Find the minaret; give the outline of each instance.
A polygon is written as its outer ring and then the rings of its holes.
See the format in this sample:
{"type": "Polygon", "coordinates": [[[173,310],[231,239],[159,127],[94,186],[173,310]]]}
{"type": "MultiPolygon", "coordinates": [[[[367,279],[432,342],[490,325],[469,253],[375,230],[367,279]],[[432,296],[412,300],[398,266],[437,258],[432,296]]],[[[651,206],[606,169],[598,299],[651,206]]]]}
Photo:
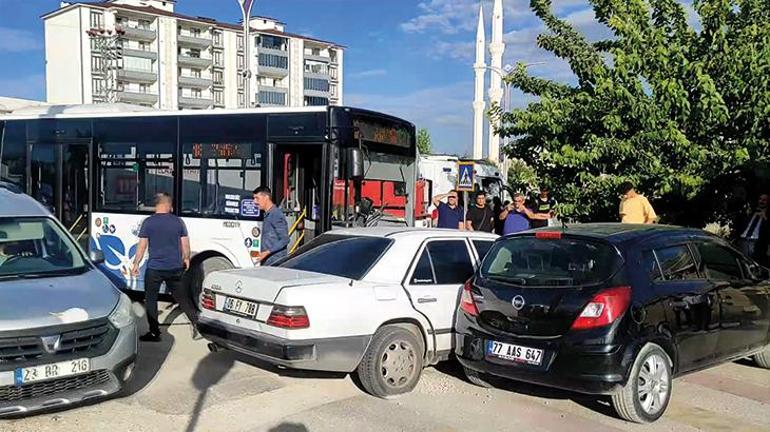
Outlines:
{"type": "Polygon", "coordinates": [[[486,43],[483,12],[483,4],[480,8],[476,40],[476,59],[474,64],[475,80],[475,93],[473,105],[474,116],[473,139],[473,159],[483,159],[483,153],[485,110],[486,106],[484,94],[484,89],[486,69],[485,57],[486,49],[486,43]]]}
{"type": "MultiPolygon", "coordinates": [[[[505,46],[503,40],[503,11],[502,0],[495,0],[493,9],[492,28],[492,40],[489,47],[491,60],[491,66],[498,72],[491,72],[489,95],[490,104],[496,103],[501,105],[503,94],[502,81],[501,77],[502,71],[502,63],[505,46]]],[[[496,135],[492,127],[490,127],[489,134],[489,149],[488,158],[495,163],[499,163],[500,147],[500,137],[496,135]]]]}

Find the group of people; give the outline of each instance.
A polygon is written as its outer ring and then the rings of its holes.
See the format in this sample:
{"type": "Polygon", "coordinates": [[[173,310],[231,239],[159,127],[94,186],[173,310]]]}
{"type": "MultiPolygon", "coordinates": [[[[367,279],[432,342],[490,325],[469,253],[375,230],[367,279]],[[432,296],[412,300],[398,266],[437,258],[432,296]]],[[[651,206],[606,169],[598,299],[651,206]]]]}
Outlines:
{"type": "MultiPolygon", "coordinates": [[[[194,323],[197,318],[197,309],[188,290],[188,284],[183,282],[185,273],[190,269],[191,254],[188,230],[181,218],[173,214],[173,201],[168,193],[158,193],[155,198],[155,213],[144,220],[138,233],[139,241],[133,263],[132,272],[135,277],[139,276],[140,267],[147,251],[149,251],[144,277],[145,299],[146,314],[150,330],[139,339],[146,342],[157,342],[161,340],[161,335],[157,303],[161,285],[165,282],[167,290],[174,298],[182,312],[194,323]]],[[[271,265],[287,256],[289,240],[287,221],[281,209],[274,204],[271,191],[266,187],[259,187],[253,191],[253,201],[264,214],[262,229],[260,254],[255,258],[264,265],[271,265]]]]}
{"type": "Polygon", "coordinates": [[[550,189],[542,185],[538,195],[528,204],[524,195],[520,193],[515,194],[512,202],[502,203],[498,197],[494,197],[490,206],[485,191],[478,191],[473,194],[474,199],[473,205],[469,206],[466,214],[464,207],[459,205],[459,194],[455,191],[451,191],[445,194],[436,195],[433,199],[433,203],[436,208],[436,227],[472,231],[493,232],[502,235],[512,234],[530,229],[549,225],[547,221],[555,216],[556,202],[550,195],[550,189]]]}

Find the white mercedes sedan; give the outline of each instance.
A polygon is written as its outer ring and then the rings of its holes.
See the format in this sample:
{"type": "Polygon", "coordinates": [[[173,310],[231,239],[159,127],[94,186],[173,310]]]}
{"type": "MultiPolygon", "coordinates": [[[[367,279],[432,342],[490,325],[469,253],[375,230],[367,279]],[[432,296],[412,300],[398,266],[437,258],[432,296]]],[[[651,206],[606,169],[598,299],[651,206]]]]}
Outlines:
{"type": "Polygon", "coordinates": [[[282,366],[291,368],[356,373],[366,391],[378,397],[387,397],[411,391],[419,380],[423,367],[447,359],[453,348],[453,322],[463,284],[469,279],[496,238],[493,234],[452,230],[403,228],[362,228],[332,231],[313,240],[277,266],[216,272],[206,277],[200,299],[201,313],[197,329],[210,343],[210,350],[230,349],[282,366]]]}

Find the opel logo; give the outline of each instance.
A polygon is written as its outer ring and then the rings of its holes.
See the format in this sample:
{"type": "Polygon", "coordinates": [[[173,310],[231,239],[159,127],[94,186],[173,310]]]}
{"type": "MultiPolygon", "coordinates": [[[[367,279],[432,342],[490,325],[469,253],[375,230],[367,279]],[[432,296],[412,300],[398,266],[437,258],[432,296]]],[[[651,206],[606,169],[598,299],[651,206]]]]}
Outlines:
{"type": "Polygon", "coordinates": [[[524,297],[520,295],[516,295],[512,300],[512,304],[515,310],[519,311],[519,310],[523,309],[524,305],[525,305],[525,301],[524,297]]]}
{"type": "Polygon", "coordinates": [[[41,339],[45,352],[50,354],[54,354],[60,349],[61,341],[61,335],[56,335],[50,336],[41,337],[41,339]]]}
{"type": "Polygon", "coordinates": [[[236,293],[240,294],[242,291],[242,280],[241,282],[240,280],[236,282],[236,290],[235,288],[236,293]]]}

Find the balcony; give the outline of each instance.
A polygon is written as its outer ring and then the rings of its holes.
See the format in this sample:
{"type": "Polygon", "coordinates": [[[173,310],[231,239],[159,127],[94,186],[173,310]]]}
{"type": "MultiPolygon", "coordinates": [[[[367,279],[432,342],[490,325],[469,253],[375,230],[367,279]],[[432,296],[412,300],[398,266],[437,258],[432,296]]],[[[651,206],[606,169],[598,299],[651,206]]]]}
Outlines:
{"type": "Polygon", "coordinates": [[[286,106],[288,101],[288,88],[259,85],[257,95],[260,105],[265,106],[286,106]]]}
{"type": "Polygon", "coordinates": [[[158,102],[158,95],[151,93],[145,93],[133,91],[122,91],[118,93],[118,101],[121,102],[136,104],[154,104],[158,102]]]}
{"type": "Polygon", "coordinates": [[[212,59],[210,58],[193,57],[193,56],[179,54],[178,57],[178,62],[180,65],[197,67],[198,68],[209,68],[212,64],[212,59]]]}
{"type": "Polygon", "coordinates": [[[318,55],[308,54],[304,54],[304,58],[308,60],[310,60],[328,63],[332,61],[331,60],[330,57],[318,55]]]}
{"type": "Polygon", "coordinates": [[[304,89],[304,95],[306,96],[315,97],[328,98],[331,96],[330,95],[329,91],[324,91],[308,89],[304,89]]]}
{"type": "Polygon", "coordinates": [[[122,26],[121,29],[125,32],[124,37],[128,39],[140,41],[150,42],[155,40],[157,36],[155,29],[124,26],[122,26]]]}
{"type": "Polygon", "coordinates": [[[153,83],[158,80],[158,76],[156,72],[140,70],[122,69],[117,70],[117,78],[123,80],[131,82],[140,83],[147,83],[145,84],[153,83]]]}
{"type": "Polygon", "coordinates": [[[184,87],[199,88],[204,89],[212,86],[212,79],[210,78],[197,77],[180,75],[179,78],[179,85],[184,87]]]}
{"type": "Polygon", "coordinates": [[[259,65],[257,74],[260,76],[280,78],[283,78],[289,75],[289,70],[287,69],[276,67],[259,65]]]}
{"type": "Polygon", "coordinates": [[[311,71],[305,70],[304,75],[305,78],[321,79],[325,80],[329,80],[330,76],[328,72],[311,71]]]}
{"type": "Polygon", "coordinates": [[[279,56],[288,57],[288,51],[279,49],[260,46],[259,45],[258,50],[259,53],[270,54],[279,56]]]}
{"type": "Polygon", "coordinates": [[[179,46],[186,47],[202,49],[207,49],[213,44],[213,40],[211,38],[207,38],[189,35],[185,35],[179,34],[177,40],[179,46]]]}
{"type": "Polygon", "coordinates": [[[131,48],[127,48],[123,47],[122,50],[122,54],[125,58],[126,56],[131,57],[135,57],[149,59],[153,60],[157,60],[158,56],[157,52],[146,50],[131,48]]]}
{"type": "Polygon", "coordinates": [[[209,98],[186,96],[179,95],[179,108],[182,109],[186,108],[190,109],[207,109],[211,107],[213,103],[213,99],[209,98]]]}

